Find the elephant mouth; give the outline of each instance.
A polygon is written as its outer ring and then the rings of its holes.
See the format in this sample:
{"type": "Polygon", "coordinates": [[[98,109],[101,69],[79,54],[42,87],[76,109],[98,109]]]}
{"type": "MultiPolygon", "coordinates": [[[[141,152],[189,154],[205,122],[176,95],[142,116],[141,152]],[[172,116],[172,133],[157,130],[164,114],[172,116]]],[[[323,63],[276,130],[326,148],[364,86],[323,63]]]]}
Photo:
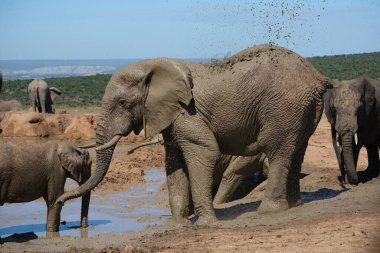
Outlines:
{"type": "MultiPolygon", "coordinates": [[[[342,144],[341,146],[342,136],[345,134],[340,134],[336,133],[336,143],[340,150],[341,153],[342,151],[342,144]]],[[[358,136],[356,131],[354,134],[355,147],[356,146],[358,145],[358,136]]]]}

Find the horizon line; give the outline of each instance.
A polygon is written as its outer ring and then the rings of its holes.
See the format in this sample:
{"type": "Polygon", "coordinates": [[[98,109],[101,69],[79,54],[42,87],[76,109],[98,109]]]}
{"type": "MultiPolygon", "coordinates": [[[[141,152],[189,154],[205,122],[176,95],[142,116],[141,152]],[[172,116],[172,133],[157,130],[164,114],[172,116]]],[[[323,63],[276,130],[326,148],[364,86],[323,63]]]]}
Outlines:
{"type": "MultiPolygon", "coordinates": [[[[83,59],[75,58],[63,58],[59,59],[59,58],[44,59],[38,58],[40,59],[0,59],[0,61],[44,61],[48,60],[69,61],[73,61],[78,60],[76,61],[87,60],[142,60],[147,59],[162,58],[160,57],[143,57],[139,58],[133,57],[131,58],[81,58],[83,59]]],[[[369,54],[376,53],[380,53],[380,51],[369,51],[371,52],[353,53],[339,54],[323,55],[306,56],[308,57],[301,56],[305,58],[322,57],[339,56],[350,55],[369,54]]],[[[216,59],[222,59],[226,57],[222,57],[218,58],[216,57],[163,57],[163,58],[184,59],[211,59],[209,60],[216,59]]]]}

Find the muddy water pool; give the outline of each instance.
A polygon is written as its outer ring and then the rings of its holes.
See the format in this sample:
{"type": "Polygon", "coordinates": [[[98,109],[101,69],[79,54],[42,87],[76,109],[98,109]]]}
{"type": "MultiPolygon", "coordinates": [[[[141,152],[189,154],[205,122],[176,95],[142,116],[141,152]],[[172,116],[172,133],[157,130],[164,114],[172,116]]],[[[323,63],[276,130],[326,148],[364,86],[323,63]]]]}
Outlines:
{"type": "MultiPolygon", "coordinates": [[[[81,198],[68,201],[63,207],[61,214],[60,236],[87,237],[103,233],[133,231],[140,231],[149,226],[157,224],[162,224],[170,215],[170,211],[164,209],[159,201],[167,201],[165,194],[159,193],[159,189],[165,181],[165,175],[163,171],[157,168],[154,168],[145,170],[145,176],[146,183],[132,185],[120,191],[107,193],[95,191],[92,194],[89,215],[89,227],[86,229],[79,229],[80,218],[81,198]]],[[[26,203],[6,204],[0,207],[0,237],[3,238],[15,234],[34,233],[39,237],[45,237],[46,233],[45,225],[47,212],[45,203],[42,198],[38,200],[26,203]]],[[[68,180],[66,184],[66,189],[71,189],[76,187],[77,185],[74,181],[68,180]]]]}

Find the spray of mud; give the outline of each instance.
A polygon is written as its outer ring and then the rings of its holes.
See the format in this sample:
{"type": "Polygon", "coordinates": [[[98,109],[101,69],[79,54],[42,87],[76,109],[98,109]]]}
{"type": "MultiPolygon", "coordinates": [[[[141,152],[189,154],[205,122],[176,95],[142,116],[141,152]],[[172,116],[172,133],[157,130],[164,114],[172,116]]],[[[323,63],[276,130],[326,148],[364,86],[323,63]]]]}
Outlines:
{"type": "Polygon", "coordinates": [[[271,43],[290,48],[295,48],[302,44],[311,44],[314,36],[313,32],[314,28],[320,24],[319,20],[327,14],[326,7],[328,4],[328,0],[307,1],[295,0],[282,1],[268,0],[236,0],[234,1],[216,1],[210,2],[206,5],[198,1],[197,4],[202,6],[202,8],[198,8],[197,13],[199,21],[199,32],[206,34],[201,35],[202,41],[197,42],[207,47],[199,47],[199,50],[207,52],[212,48],[219,48],[219,54],[214,57],[216,58],[226,57],[242,49],[242,45],[248,47],[255,44],[266,43],[271,43]]]}

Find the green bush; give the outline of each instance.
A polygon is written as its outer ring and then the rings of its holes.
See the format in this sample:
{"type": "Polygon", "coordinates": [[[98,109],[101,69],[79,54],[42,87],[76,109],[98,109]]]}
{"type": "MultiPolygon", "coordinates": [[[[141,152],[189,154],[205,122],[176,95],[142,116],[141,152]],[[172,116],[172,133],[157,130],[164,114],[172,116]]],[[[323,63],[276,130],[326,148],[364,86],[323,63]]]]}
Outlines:
{"type": "Polygon", "coordinates": [[[332,79],[345,80],[352,79],[361,76],[365,75],[374,78],[380,78],[380,52],[373,53],[369,53],[333,56],[315,57],[307,58],[322,74],[332,79]]]}

